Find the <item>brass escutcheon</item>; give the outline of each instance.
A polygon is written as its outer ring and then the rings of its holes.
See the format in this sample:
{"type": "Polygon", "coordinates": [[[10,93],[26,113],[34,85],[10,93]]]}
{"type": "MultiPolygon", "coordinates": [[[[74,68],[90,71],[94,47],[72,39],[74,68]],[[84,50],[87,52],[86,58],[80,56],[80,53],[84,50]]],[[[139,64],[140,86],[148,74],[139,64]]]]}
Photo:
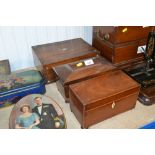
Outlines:
{"type": "Polygon", "coordinates": [[[111,106],[112,108],[113,109],[114,109],[116,104],[115,103],[114,101],[111,106]]]}
{"type": "Polygon", "coordinates": [[[121,31],[124,33],[128,31],[128,28],[125,28],[121,31]]]}

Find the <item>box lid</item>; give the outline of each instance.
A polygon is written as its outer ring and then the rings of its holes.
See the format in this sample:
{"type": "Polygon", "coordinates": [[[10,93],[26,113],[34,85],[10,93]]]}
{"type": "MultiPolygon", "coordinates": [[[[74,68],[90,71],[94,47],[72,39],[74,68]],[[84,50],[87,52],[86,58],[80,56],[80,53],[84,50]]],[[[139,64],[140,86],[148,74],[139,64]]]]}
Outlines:
{"type": "Polygon", "coordinates": [[[82,39],[81,38],[77,38],[77,39],[68,40],[59,42],[52,43],[40,45],[34,46],[32,46],[33,52],[35,52],[35,53],[40,60],[42,64],[46,65],[47,64],[58,63],[62,64],[60,63],[69,59],[73,59],[79,57],[81,57],[85,55],[93,55],[90,57],[97,55],[97,50],[82,39]]]}
{"type": "Polygon", "coordinates": [[[79,61],[63,65],[55,67],[54,68],[54,69],[56,73],[59,78],[60,82],[64,85],[65,85],[77,82],[83,80],[84,80],[97,76],[101,75],[106,72],[117,68],[112,65],[112,64],[102,57],[98,56],[97,57],[93,57],[89,59],[79,61]],[[90,63],[88,62],[92,63],[88,65],[87,62],[90,63]]]}
{"type": "Polygon", "coordinates": [[[137,82],[132,79],[126,74],[122,71],[119,70],[115,71],[111,71],[101,76],[97,77],[78,83],[70,85],[70,91],[79,99],[81,104],[85,106],[88,106],[95,103],[100,103],[97,101],[102,101],[103,104],[107,104],[108,102],[112,102],[114,101],[130,94],[137,93],[139,90],[140,86],[137,82]]]}
{"type": "Polygon", "coordinates": [[[150,32],[154,30],[154,26],[114,26],[116,27],[112,26],[102,26],[104,27],[99,27],[98,29],[99,33],[98,36],[102,39],[106,40],[114,44],[118,44],[128,42],[137,41],[142,40],[147,38],[149,33],[150,32]]]}

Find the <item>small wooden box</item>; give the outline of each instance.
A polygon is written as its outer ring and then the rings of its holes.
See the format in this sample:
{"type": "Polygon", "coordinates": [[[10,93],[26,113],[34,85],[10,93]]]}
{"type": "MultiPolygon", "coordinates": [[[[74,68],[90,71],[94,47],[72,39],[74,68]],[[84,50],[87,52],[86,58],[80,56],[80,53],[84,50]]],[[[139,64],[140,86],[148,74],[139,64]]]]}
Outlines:
{"type": "Polygon", "coordinates": [[[140,88],[140,85],[128,76],[123,72],[119,70],[117,71],[112,71],[108,72],[101,76],[96,77],[85,81],[71,85],[70,86],[69,92],[70,100],[70,107],[72,112],[74,113],[82,128],[87,128],[92,125],[102,121],[113,116],[131,109],[135,107],[140,88]]]}
{"type": "Polygon", "coordinates": [[[56,81],[57,78],[55,72],[53,71],[53,67],[64,64],[77,61],[83,59],[93,57],[97,55],[97,53],[100,53],[97,50],[82,39],[81,38],[77,38],[77,39],[68,40],[60,42],[51,43],[47,44],[34,46],[32,47],[33,51],[34,63],[38,70],[42,72],[46,79],[47,84],[48,83],[56,81]]]}
{"type": "Polygon", "coordinates": [[[86,80],[94,77],[102,75],[108,71],[116,69],[112,64],[105,59],[99,56],[95,57],[92,58],[88,60],[92,60],[94,64],[89,65],[85,65],[85,63],[87,60],[81,60],[80,61],[67,64],[55,67],[54,66],[54,70],[59,78],[60,79],[56,82],[58,89],[62,95],[65,99],[66,102],[69,102],[69,85],[72,84],[86,80]]]}
{"type": "Polygon", "coordinates": [[[138,63],[144,59],[142,53],[137,53],[139,45],[140,46],[146,45],[146,43],[149,32],[150,32],[155,29],[154,28],[153,26],[144,27],[140,26],[116,26],[118,27],[110,26],[101,26],[97,27],[94,27],[93,30],[93,46],[99,50],[101,51],[101,55],[108,59],[110,61],[116,66],[120,68],[125,68],[127,64],[128,65],[132,65],[134,63],[138,63]]]}

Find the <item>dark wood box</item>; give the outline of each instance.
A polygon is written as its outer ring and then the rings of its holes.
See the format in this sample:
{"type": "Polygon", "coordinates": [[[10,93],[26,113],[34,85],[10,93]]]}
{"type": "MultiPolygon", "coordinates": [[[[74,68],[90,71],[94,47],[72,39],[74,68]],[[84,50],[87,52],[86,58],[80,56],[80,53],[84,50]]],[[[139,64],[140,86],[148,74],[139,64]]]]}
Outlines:
{"type": "Polygon", "coordinates": [[[148,106],[149,105],[155,104],[155,80],[154,75],[155,77],[155,68],[150,68],[147,72],[144,70],[146,65],[146,61],[145,63],[133,66],[132,68],[131,66],[129,67],[124,69],[125,72],[135,80],[142,85],[141,86],[141,87],[138,99],[141,103],[148,106]],[[147,85],[148,83],[148,87],[147,85]]]}
{"type": "Polygon", "coordinates": [[[126,67],[126,63],[127,65],[141,61],[144,59],[142,54],[141,53],[137,53],[138,47],[141,46],[146,45],[146,43],[149,32],[150,32],[155,29],[154,28],[153,26],[144,27],[140,26],[116,26],[118,27],[110,26],[101,26],[97,27],[94,27],[93,30],[93,46],[99,50],[100,50],[102,56],[106,57],[106,58],[118,67],[122,68],[126,67]]]}
{"type": "Polygon", "coordinates": [[[99,56],[91,58],[93,60],[94,64],[89,65],[85,65],[84,60],[82,60],[75,62],[54,67],[54,70],[59,78],[60,79],[56,82],[58,89],[62,95],[65,99],[66,102],[69,102],[69,85],[72,84],[98,76],[103,75],[105,72],[116,69],[112,64],[105,59],[99,56]]]}
{"type": "Polygon", "coordinates": [[[38,70],[42,72],[46,79],[47,83],[49,83],[55,81],[56,81],[57,78],[55,72],[53,71],[53,67],[67,63],[73,62],[76,61],[83,59],[92,57],[97,55],[98,51],[97,50],[82,39],[80,38],[76,38],[78,39],[67,40],[65,41],[52,43],[34,46],[32,47],[33,51],[34,63],[38,70]]]}
{"type": "Polygon", "coordinates": [[[108,72],[106,74],[78,83],[71,85],[70,86],[69,92],[70,100],[70,107],[72,112],[74,113],[82,128],[87,128],[92,125],[104,120],[113,116],[131,109],[135,107],[137,98],[139,93],[140,85],[128,76],[123,72],[119,70],[118,71],[114,71],[108,72]]]}

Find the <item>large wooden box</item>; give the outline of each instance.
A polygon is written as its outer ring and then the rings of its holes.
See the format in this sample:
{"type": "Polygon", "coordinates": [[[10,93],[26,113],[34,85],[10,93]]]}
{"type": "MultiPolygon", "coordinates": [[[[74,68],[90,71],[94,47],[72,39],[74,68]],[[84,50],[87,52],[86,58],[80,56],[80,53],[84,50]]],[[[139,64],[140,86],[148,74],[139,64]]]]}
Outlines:
{"type": "Polygon", "coordinates": [[[139,93],[140,85],[137,83],[123,72],[119,70],[118,71],[114,71],[108,72],[105,74],[101,76],[97,77],[71,85],[70,86],[69,92],[70,100],[70,107],[72,112],[74,113],[82,128],[87,128],[92,125],[104,120],[113,116],[131,109],[135,107],[137,98],[139,93]]]}
{"type": "Polygon", "coordinates": [[[65,41],[52,43],[34,46],[32,47],[33,51],[34,63],[38,70],[42,72],[46,79],[46,82],[49,83],[55,81],[56,81],[57,78],[55,72],[53,71],[53,67],[67,63],[68,63],[80,60],[85,58],[89,58],[97,55],[97,50],[82,39],[80,38],[76,38],[78,39],[67,40],[65,41]]]}
{"type": "Polygon", "coordinates": [[[94,77],[102,75],[108,71],[116,69],[112,64],[105,59],[99,56],[88,59],[93,61],[93,64],[87,65],[85,65],[85,62],[88,60],[82,60],[75,62],[54,67],[54,70],[59,78],[58,82],[57,80],[56,82],[58,89],[62,95],[65,99],[66,102],[69,102],[69,85],[72,84],[86,80],[94,77]]]}
{"type": "Polygon", "coordinates": [[[101,26],[97,27],[94,27],[93,30],[93,46],[99,50],[101,51],[101,55],[105,57],[110,61],[120,68],[124,68],[127,65],[141,61],[143,61],[143,54],[138,52],[138,47],[141,46],[146,45],[146,43],[149,32],[150,32],[155,29],[154,28],[153,26],[144,27],[140,26],[116,26],[118,27],[110,26],[101,26]]]}

